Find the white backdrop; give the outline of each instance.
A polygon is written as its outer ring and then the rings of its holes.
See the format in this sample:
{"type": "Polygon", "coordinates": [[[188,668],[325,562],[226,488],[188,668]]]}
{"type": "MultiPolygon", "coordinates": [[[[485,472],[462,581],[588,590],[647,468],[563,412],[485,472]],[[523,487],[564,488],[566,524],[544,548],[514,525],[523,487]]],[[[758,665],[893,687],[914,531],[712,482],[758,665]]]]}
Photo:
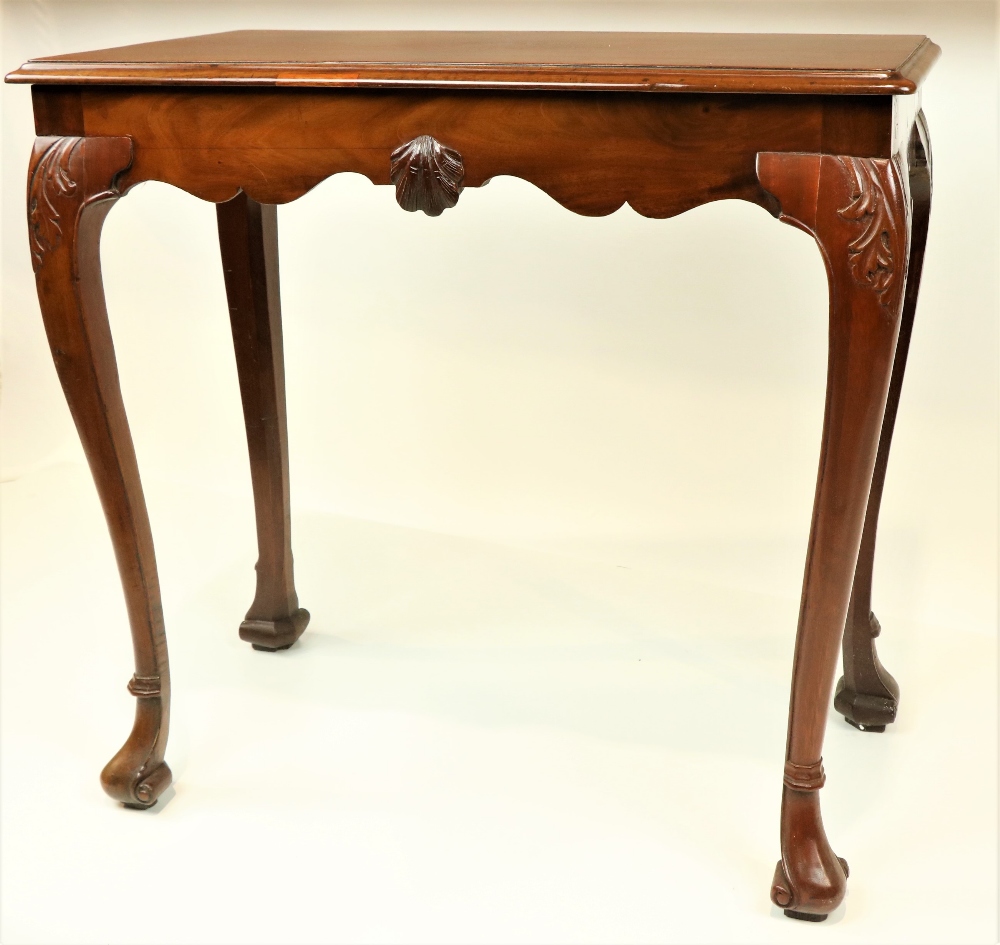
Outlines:
{"type": "MultiPolygon", "coordinates": [[[[574,217],[526,182],[500,177],[437,219],[400,212],[389,189],[343,174],[279,211],[297,585],[314,621],[301,645],[277,658],[251,653],[234,632],[253,592],[254,518],[212,206],[160,183],[139,185],[109,215],[103,243],[105,282],[123,386],[157,543],[175,682],[175,723],[168,755],[178,786],[159,814],[135,818],[102,797],[95,775],[128,730],[129,642],[110,546],[42,332],[25,236],[22,187],[33,133],[28,90],[3,89],[3,667],[3,941],[793,941],[807,933],[772,915],[766,896],[774,859],[787,680],[819,443],[825,370],[826,281],[812,241],[749,203],[718,202],[665,222],[642,219],[627,207],[605,219],[574,217]]],[[[923,90],[936,161],[934,202],[922,293],[881,518],[874,607],[886,629],[879,650],[904,689],[900,720],[884,738],[864,737],[831,718],[824,803],[833,845],[853,863],[850,899],[826,927],[839,941],[992,941],[996,931],[997,166],[996,17],[993,3],[434,3],[4,2],[3,69],[33,56],[243,27],[613,29],[926,33],[944,49],[923,90]]]]}

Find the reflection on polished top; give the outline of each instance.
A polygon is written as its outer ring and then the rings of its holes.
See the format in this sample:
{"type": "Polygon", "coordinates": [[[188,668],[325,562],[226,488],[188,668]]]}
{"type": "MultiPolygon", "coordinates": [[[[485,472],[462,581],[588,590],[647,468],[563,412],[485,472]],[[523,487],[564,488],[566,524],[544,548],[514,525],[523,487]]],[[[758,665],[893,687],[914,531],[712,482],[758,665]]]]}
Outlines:
{"type": "Polygon", "coordinates": [[[31,60],[7,76],[7,82],[82,85],[302,86],[533,89],[853,94],[913,94],[941,51],[923,35],[864,35],[677,33],[244,30],[133,45],[31,60]]]}

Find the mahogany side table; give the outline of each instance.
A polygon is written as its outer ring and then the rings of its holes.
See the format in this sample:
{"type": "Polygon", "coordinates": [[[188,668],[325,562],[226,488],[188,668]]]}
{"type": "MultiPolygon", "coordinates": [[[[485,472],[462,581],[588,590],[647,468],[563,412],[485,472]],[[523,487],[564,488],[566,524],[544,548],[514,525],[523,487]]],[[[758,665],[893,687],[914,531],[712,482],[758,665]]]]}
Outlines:
{"type": "Polygon", "coordinates": [[[740,197],[814,236],[826,265],[830,291],[828,376],[823,437],[794,656],[781,813],[781,855],[771,887],[771,900],[794,919],[823,920],[845,896],[847,865],[830,848],[821,820],[822,742],[842,635],[844,670],[833,700],[837,710],[862,731],[882,731],[895,717],[899,691],[874,650],[880,626],[869,608],[877,518],[917,298],[931,199],[931,152],[917,88],[941,51],[921,36],[604,33],[349,32],[241,31],[32,60],[6,78],[31,85],[37,136],[27,179],[29,239],[42,315],[57,370],[105,511],[124,588],[135,654],[136,721],[127,742],[101,773],[104,790],[129,807],[150,808],[172,779],[164,755],[168,729],[169,671],[152,537],[119,384],[101,279],[99,245],[103,221],[116,200],[142,180],[164,181],[217,204],[220,245],[249,446],[258,538],[257,592],[239,634],[261,651],[290,647],[304,631],[310,614],[299,606],[293,580],[275,205],[292,201],[335,172],[360,172],[376,184],[393,184],[401,208],[435,216],[457,204],[462,191],[503,173],[530,181],[572,212],[599,217],[628,203],[641,215],[663,219],[713,200],[740,197]]]}

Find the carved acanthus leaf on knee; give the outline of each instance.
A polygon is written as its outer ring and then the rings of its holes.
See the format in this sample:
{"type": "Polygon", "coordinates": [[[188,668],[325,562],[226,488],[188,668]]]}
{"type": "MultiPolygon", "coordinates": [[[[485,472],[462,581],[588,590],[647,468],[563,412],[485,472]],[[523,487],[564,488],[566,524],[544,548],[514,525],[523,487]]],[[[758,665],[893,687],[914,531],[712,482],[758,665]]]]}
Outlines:
{"type": "Polygon", "coordinates": [[[773,152],[758,154],[758,175],[762,185],[781,204],[780,219],[813,235],[826,263],[830,292],[830,345],[823,443],[795,651],[781,814],[781,858],[772,887],[772,900],[790,916],[819,921],[839,905],[846,892],[847,863],[834,855],[823,827],[818,793],[826,780],[820,755],[842,631],[847,615],[892,369],[907,272],[911,215],[904,154],[892,158],[773,152]]]}
{"type": "Polygon", "coordinates": [[[135,658],[135,672],[128,689],[137,697],[135,719],[129,739],[103,770],[100,780],[108,794],[131,807],[151,807],[172,778],[163,759],[169,720],[169,672],[152,537],[120,389],[102,285],[99,244],[104,217],[120,195],[119,181],[133,163],[133,144],[129,137],[65,137],[36,138],[29,170],[27,200],[29,243],[41,311],[52,355],[71,412],[76,423],[106,518],[125,594],[135,658]]]}

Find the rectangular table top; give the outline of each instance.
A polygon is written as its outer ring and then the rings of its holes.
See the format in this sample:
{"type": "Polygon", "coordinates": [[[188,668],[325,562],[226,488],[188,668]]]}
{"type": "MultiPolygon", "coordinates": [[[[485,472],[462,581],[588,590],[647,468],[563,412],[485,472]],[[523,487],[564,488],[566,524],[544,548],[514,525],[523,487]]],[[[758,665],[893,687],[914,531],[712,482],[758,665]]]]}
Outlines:
{"type": "Polygon", "coordinates": [[[31,60],[7,76],[7,82],[73,85],[371,87],[532,89],[847,94],[909,94],[915,91],[941,50],[925,36],[898,35],[737,34],[733,33],[347,31],[248,30],[205,35],[31,60]]]}

